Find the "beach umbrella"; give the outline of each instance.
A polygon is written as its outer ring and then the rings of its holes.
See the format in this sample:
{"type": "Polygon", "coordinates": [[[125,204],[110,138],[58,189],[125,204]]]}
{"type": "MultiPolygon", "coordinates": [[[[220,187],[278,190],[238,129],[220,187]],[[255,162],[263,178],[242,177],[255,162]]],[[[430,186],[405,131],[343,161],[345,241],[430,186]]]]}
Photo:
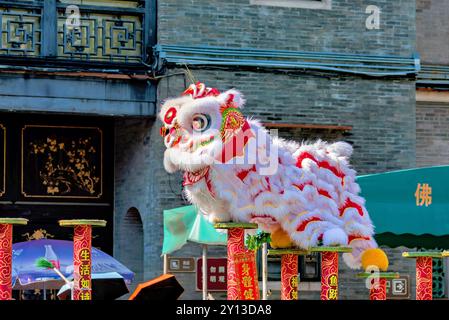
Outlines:
{"type": "MultiPolygon", "coordinates": [[[[43,257],[54,265],[65,277],[70,278],[73,276],[73,242],[64,240],[42,239],[16,243],[13,245],[13,257],[12,261],[13,271],[12,283],[14,289],[36,289],[51,288],[46,286],[47,282],[54,289],[59,289],[64,283],[56,272],[52,269],[38,268],[35,263],[38,259],[43,257]]],[[[98,249],[93,247],[92,250],[92,274],[103,274],[113,272],[117,272],[124,280],[126,284],[130,284],[134,278],[134,273],[121,263],[109,255],[98,249]]]]}

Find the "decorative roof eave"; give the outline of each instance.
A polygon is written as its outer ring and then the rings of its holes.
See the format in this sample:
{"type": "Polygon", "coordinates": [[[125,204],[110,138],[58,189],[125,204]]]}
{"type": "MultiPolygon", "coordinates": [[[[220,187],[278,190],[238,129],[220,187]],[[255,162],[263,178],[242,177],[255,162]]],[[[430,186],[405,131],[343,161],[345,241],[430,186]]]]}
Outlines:
{"type": "Polygon", "coordinates": [[[437,65],[423,65],[418,75],[417,80],[417,88],[431,88],[437,90],[445,91],[449,90],[449,66],[437,65]]]}
{"type": "Polygon", "coordinates": [[[308,70],[325,73],[339,73],[373,77],[416,77],[420,69],[420,60],[418,54],[412,57],[380,56],[339,53],[317,52],[304,52],[294,51],[232,48],[199,46],[156,45],[154,49],[153,69],[161,72],[166,66],[185,66],[233,68],[237,67],[263,69],[273,69],[287,72],[292,71],[304,71],[308,70]]]}

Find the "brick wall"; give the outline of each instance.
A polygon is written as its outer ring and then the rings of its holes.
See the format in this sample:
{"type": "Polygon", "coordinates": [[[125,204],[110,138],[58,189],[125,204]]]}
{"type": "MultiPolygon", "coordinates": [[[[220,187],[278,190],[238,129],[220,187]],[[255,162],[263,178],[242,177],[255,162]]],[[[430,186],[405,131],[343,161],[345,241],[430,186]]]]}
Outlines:
{"type": "MultiPolygon", "coordinates": [[[[415,118],[414,81],[369,80],[356,78],[322,78],[310,76],[289,76],[276,74],[255,73],[232,71],[193,70],[196,79],[203,81],[210,86],[217,86],[221,91],[235,86],[245,94],[247,102],[244,112],[247,116],[252,116],[270,122],[333,124],[354,126],[351,134],[342,138],[354,144],[353,166],[361,173],[378,172],[415,166],[415,118]]],[[[346,299],[351,298],[369,298],[363,281],[356,279],[354,271],[348,269],[342,264],[341,297],[346,299]]],[[[160,103],[164,98],[178,96],[185,86],[184,76],[173,76],[162,80],[158,86],[158,97],[160,103]]],[[[181,197],[181,185],[180,176],[176,175],[165,181],[176,191],[162,195],[169,197],[166,208],[171,208],[182,204],[181,197]]],[[[201,299],[201,292],[195,292],[195,278],[193,274],[177,274],[185,289],[184,299],[201,299]]],[[[393,270],[408,270],[415,267],[409,265],[409,261],[403,261],[398,252],[393,250],[393,266],[398,268],[393,270]]],[[[176,256],[201,256],[200,247],[190,246],[176,252],[176,256]]],[[[319,292],[315,291],[300,292],[302,299],[319,299],[319,292]]],[[[307,132],[298,133],[293,130],[291,137],[302,140],[307,132]]],[[[224,256],[225,250],[217,249],[216,254],[224,256]]],[[[336,133],[328,133],[332,140],[337,137],[336,133]]],[[[170,70],[169,74],[176,74],[182,70],[170,70]]],[[[308,132],[316,136],[317,132],[308,132]]],[[[274,291],[272,298],[277,297],[274,291]]],[[[326,133],[320,133],[322,138],[326,133]]]]}
{"type": "MultiPolygon", "coordinates": [[[[162,247],[162,210],[181,206],[186,204],[181,196],[181,178],[180,174],[168,175],[162,168],[163,145],[157,131],[159,124],[149,120],[142,120],[128,119],[116,121],[116,172],[115,219],[116,227],[114,252],[119,260],[127,255],[122,251],[127,249],[126,243],[135,241],[135,234],[119,234],[120,225],[127,222],[125,218],[129,208],[135,207],[140,212],[144,227],[144,252],[141,257],[144,268],[143,280],[148,280],[162,274],[162,260],[160,255],[162,247]]],[[[342,261],[340,272],[340,298],[345,299],[368,299],[368,292],[362,280],[355,278],[355,272],[347,268],[342,261]]],[[[387,249],[391,265],[390,270],[410,275],[412,282],[412,294],[414,291],[414,261],[401,258],[401,253],[405,248],[387,249]]],[[[195,273],[177,273],[176,277],[185,289],[181,299],[201,299],[201,292],[195,290],[196,286],[195,273]]],[[[181,257],[201,257],[201,246],[194,244],[189,244],[172,254],[181,257]]],[[[209,257],[222,257],[227,255],[224,247],[211,246],[209,250],[209,257]]],[[[300,291],[300,299],[319,299],[319,291],[300,291]]],[[[173,95],[179,91],[169,89],[161,83],[159,87],[161,97],[164,92],[173,95]]],[[[225,299],[225,293],[212,293],[216,299],[225,299]]],[[[273,292],[271,299],[276,299],[280,292],[273,292]]],[[[172,77],[169,84],[173,86],[176,82],[172,77]]]]}
{"type": "Polygon", "coordinates": [[[440,64],[449,65],[449,28],[447,22],[449,15],[449,6],[447,1],[435,0],[417,0],[416,3],[417,9],[416,18],[417,48],[423,63],[440,64]]]}
{"type": "Polygon", "coordinates": [[[416,111],[416,148],[417,166],[421,167],[439,165],[449,165],[449,105],[433,105],[422,102],[417,104],[416,111]]]}
{"type": "Polygon", "coordinates": [[[206,0],[179,1],[158,1],[158,30],[159,42],[164,44],[203,45],[234,47],[248,47],[308,51],[321,51],[410,56],[415,50],[415,1],[405,0],[394,1],[384,0],[332,0],[332,10],[319,10],[250,5],[250,0],[206,0]],[[365,12],[367,5],[376,5],[381,9],[380,30],[366,30],[365,23],[368,16],[365,12]]]}
{"type": "MultiPolygon", "coordinates": [[[[267,122],[302,123],[348,125],[353,127],[350,135],[345,137],[348,142],[353,143],[354,149],[352,163],[359,173],[370,173],[415,167],[415,81],[401,80],[380,80],[345,77],[325,78],[303,75],[299,76],[264,73],[232,71],[193,70],[194,76],[209,85],[224,90],[234,87],[241,91],[247,99],[247,104],[244,110],[245,115],[255,117],[267,122]]],[[[168,96],[177,96],[183,90],[184,80],[182,76],[174,76],[161,81],[158,87],[159,102],[168,96]]],[[[182,70],[171,70],[173,74],[182,70]]]]}
{"type": "MultiPolygon", "coordinates": [[[[311,51],[321,51],[410,56],[415,50],[415,2],[407,0],[394,1],[380,0],[367,1],[333,0],[333,10],[294,9],[263,6],[249,6],[249,0],[158,1],[158,35],[160,44],[204,45],[311,51]],[[365,27],[365,7],[375,4],[381,8],[381,29],[368,31],[365,27]]],[[[374,79],[337,76],[290,75],[271,72],[249,72],[237,70],[215,70],[193,69],[195,78],[223,91],[232,87],[242,90],[248,101],[244,113],[268,122],[325,124],[353,126],[352,132],[343,138],[354,145],[353,164],[360,174],[415,167],[415,159],[415,82],[410,80],[374,79]]],[[[160,123],[153,120],[119,119],[116,123],[115,213],[116,225],[122,221],[129,208],[134,207],[141,213],[144,229],[144,278],[149,279],[162,273],[162,210],[185,205],[181,189],[181,174],[169,175],[163,170],[162,161],[164,147],[158,132],[160,123]]],[[[179,95],[185,88],[186,82],[179,69],[170,69],[158,84],[158,107],[165,98],[179,95]]],[[[341,298],[367,297],[367,291],[353,273],[342,267],[341,298]]],[[[176,274],[186,290],[182,299],[200,299],[201,293],[195,291],[195,274],[176,274]]],[[[174,255],[200,257],[200,246],[189,244],[174,255]]],[[[213,248],[210,256],[225,256],[225,248],[213,248]]],[[[397,258],[395,268],[409,270],[407,263],[397,258]]],[[[116,255],[123,249],[123,242],[115,240],[116,255]]],[[[317,292],[302,293],[305,299],[319,297],[317,292]]],[[[295,136],[305,136],[304,132],[295,136]]]]}
{"type": "Polygon", "coordinates": [[[148,119],[117,119],[115,126],[116,151],[115,160],[115,201],[114,214],[116,227],[114,233],[114,253],[117,257],[121,257],[126,249],[126,242],[133,241],[133,234],[121,235],[119,226],[125,221],[126,214],[130,208],[136,208],[139,212],[142,220],[144,232],[143,254],[141,258],[143,262],[144,271],[143,278],[147,280],[160,275],[162,271],[162,261],[160,257],[162,248],[163,231],[162,226],[162,210],[171,207],[168,174],[162,169],[162,158],[163,152],[161,140],[158,133],[159,125],[154,125],[154,120],[148,119]]]}

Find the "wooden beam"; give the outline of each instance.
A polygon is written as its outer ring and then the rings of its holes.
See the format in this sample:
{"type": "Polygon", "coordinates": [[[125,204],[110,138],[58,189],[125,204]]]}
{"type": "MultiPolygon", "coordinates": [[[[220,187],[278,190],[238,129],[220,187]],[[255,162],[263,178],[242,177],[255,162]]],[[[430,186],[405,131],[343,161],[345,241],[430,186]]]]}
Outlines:
{"type": "Polygon", "coordinates": [[[327,125],[315,124],[309,124],[287,123],[263,123],[264,126],[268,128],[286,128],[297,129],[295,128],[304,129],[310,129],[329,130],[350,131],[352,130],[352,126],[327,125]]]}
{"type": "Polygon", "coordinates": [[[416,101],[419,102],[425,102],[436,103],[449,104],[449,92],[447,91],[443,91],[423,90],[417,90],[416,93],[416,101]]]}

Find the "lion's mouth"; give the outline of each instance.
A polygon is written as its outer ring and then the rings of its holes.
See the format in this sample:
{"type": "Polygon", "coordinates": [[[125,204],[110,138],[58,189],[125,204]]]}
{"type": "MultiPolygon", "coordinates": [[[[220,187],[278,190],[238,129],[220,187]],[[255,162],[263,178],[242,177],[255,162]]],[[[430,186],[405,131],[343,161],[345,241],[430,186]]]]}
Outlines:
{"type": "Polygon", "coordinates": [[[190,152],[194,152],[199,148],[207,146],[215,140],[215,136],[213,135],[211,135],[204,138],[197,142],[190,141],[190,142],[187,146],[187,148],[190,152]]]}
{"type": "Polygon", "coordinates": [[[183,186],[192,185],[196,183],[206,176],[209,170],[209,166],[194,172],[190,172],[188,171],[184,172],[183,186]]]}

